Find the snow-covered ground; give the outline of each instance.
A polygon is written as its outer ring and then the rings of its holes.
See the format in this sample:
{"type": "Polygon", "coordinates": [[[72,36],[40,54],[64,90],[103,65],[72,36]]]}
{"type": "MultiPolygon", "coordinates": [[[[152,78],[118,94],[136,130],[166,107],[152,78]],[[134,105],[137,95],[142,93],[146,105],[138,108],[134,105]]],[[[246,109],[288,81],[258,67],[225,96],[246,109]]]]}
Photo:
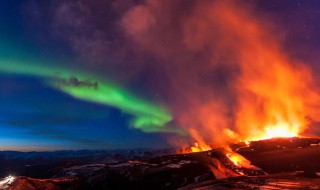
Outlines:
{"type": "Polygon", "coordinates": [[[14,182],[15,178],[13,176],[10,176],[0,179],[0,189],[3,190],[8,188],[10,184],[14,182]]]}

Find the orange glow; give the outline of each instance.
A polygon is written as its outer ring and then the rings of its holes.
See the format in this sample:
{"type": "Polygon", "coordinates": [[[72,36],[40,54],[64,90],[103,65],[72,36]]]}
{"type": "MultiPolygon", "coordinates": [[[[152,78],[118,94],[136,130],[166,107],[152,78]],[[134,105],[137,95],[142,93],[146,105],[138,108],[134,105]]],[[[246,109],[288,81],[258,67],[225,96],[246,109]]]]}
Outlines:
{"type": "MultiPolygon", "coordinates": [[[[231,119],[227,111],[228,106],[222,101],[216,98],[214,104],[210,101],[197,103],[193,110],[197,111],[194,115],[198,123],[189,128],[190,135],[197,141],[200,133],[202,142],[213,144],[233,142],[258,140],[279,137],[292,137],[297,136],[303,132],[311,122],[308,118],[317,118],[318,112],[315,105],[320,101],[313,79],[312,73],[308,67],[297,60],[291,59],[284,51],[281,44],[281,39],[268,29],[268,25],[249,14],[250,11],[239,8],[230,1],[219,1],[212,6],[199,6],[202,11],[200,15],[207,19],[203,20],[194,19],[190,21],[190,27],[196,27],[198,33],[195,34],[193,29],[185,40],[194,48],[206,47],[210,42],[214,43],[221,53],[230,52],[231,67],[237,67],[240,71],[232,85],[236,99],[236,104],[229,107],[234,112],[231,119]],[[211,33],[205,32],[212,24],[219,29],[219,39],[213,38],[211,33]],[[193,128],[197,128],[197,135],[194,135],[193,128]],[[211,106],[209,109],[205,106],[211,106]]],[[[188,124],[192,123],[188,119],[188,124]]]]}
{"type": "Polygon", "coordinates": [[[239,154],[234,152],[229,148],[228,148],[226,149],[228,153],[226,153],[226,155],[229,159],[235,166],[249,169],[260,169],[255,166],[250,164],[252,163],[244,157],[239,154]]]}
{"type": "Polygon", "coordinates": [[[211,150],[211,147],[207,144],[205,142],[201,135],[196,130],[190,129],[190,131],[189,131],[192,135],[196,141],[194,144],[195,145],[189,148],[191,149],[183,152],[199,152],[204,151],[211,150]]]}
{"type": "Polygon", "coordinates": [[[242,159],[241,160],[241,156],[240,158],[237,154],[233,154],[229,153],[225,155],[231,160],[229,161],[232,161],[236,166],[240,166],[240,165],[239,161],[240,163],[242,159]]]}
{"type": "Polygon", "coordinates": [[[266,133],[266,135],[259,138],[260,139],[268,139],[278,137],[293,137],[298,136],[299,132],[298,129],[300,128],[297,126],[290,126],[286,123],[279,123],[279,124],[272,126],[267,126],[264,128],[266,133]]]}
{"type": "Polygon", "coordinates": [[[170,12],[164,16],[163,12],[181,10],[170,7],[180,3],[169,3],[165,1],[146,0],[144,5],[140,5],[131,10],[122,21],[122,23],[128,34],[139,47],[161,58],[161,68],[166,72],[164,76],[169,78],[170,83],[167,90],[168,100],[176,121],[190,136],[183,142],[173,139],[173,143],[185,146],[192,142],[198,142],[189,150],[193,152],[207,150],[213,147],[223,146],[230,143],[242,142],[279,137],[288,137],[297,136],[304,132],[310,125],[312,121],[319,122],[320,115],[319,110],[320,99],[318,94],[319,90],[314,81],[312,70],[304,63],[289,54],[284,44],[285,33],[276,29],[275,22],[268,20],[268,16],[257,10],[247,2],[226,0],[214,1],[195,1],[185,14],[177,16],[176,12],[170,12]],[[174,27],[169,27],[174,23],[180,23],[174,27]],[[131,23],[132,17],[135,22],[131,23]],[[164,43],[169,40],[170,44],[164,43]]]}
{"type": "Polygon", "coordinates": [[[199,152],[204,151],[211,150],[211,147],[207,145],[201,145],[200,147],[199,143],[195,143],[194,146],[193,145],[190,149],[191,152],[199,152]]]}
{"type": "Polygon", "coordinates": [[[223,179],[223,178],[239,176],[240,175],[236,173],[231,170],[226,168],[218,159],[213,158],[211,162],[211,163],[208,164],[208,166],[212,172],[216,179],[223,179]]]}

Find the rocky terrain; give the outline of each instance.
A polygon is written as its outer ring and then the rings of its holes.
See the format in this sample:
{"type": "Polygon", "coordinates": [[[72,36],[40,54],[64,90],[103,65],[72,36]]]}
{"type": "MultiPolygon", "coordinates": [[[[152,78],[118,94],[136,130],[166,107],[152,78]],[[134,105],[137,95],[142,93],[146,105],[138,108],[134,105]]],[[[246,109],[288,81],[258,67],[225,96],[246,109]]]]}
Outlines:
{"type": "Polygon", "coordinates": [[[29,152],[7,151],[0,151],[0,177],[9,175],[24,176],[43,179],[50,178],[58,172],[65,168],[80,165],[100,163],[115,163],[122,162],[130,160],[134,160],[149,159],[154,157],[158,157],[163,155],[172,154],[176,152],[174,149],[161,149],[157,150],[149,149],[136,149],[132,150],[67,150],[48,152],[29,152]]]}
{"type": "Polygon", "coordinates": [[[220,148],[204,152],[181,154],[175,154],[165,155],[148,158],[132,159],[114,162],[100,162],[93,164],[89,164],[66,167],[62,168],[58,171],[49,179],[37,179],[26,177],[16,177],[5,189],[13,190],[56,189],[82,190],[87,189],[101,190],[104,189],[218,189],[320,189],[320,139],[316,138],[280,138],[253,142],[248,145],[242,143],[231,146],[235,154],[239,154],[251,161],[251,163],[242,164],[240,159],[239,163],[232,161],[229,154],[224,148],[220,148]]]}

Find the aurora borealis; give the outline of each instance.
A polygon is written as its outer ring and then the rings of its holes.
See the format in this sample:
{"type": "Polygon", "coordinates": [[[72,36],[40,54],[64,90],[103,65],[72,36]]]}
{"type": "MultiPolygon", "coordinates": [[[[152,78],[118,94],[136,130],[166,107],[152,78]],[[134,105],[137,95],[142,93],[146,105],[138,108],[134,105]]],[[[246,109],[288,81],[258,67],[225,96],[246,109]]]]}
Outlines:
{"type": "MultiPolygon", "coordinates": [[[[304,81],[313,81],[298,89],[303,89],[305,96],[316,96],[319,78],[316,74],[320,69],[318,65],[320,44],[320,22],[320,3],[315,0],[308,1],[286,0],[280,2],[276,0],[244,1],[222,3],[218,1],[174,1],[138,0],[84,1],[60,0],[51,2],[28,0],[20,0],[12,2],[0,2],[0,150],[7,150],[105,149],[179,146],[185,143],[192,143],[196,137],[214,143],[219,143],[227,138],[222,134],[225,129],[241,134],[236,125],[246,120],[237,118],[243,105],[252,104],[255,111],[255,106],[266,108],[266,104],[262,104],[263,95],[255,97],[254,91],[242,93],[251,87],[248,83],[241,81],[259,81],[266,70],[273,72],[266,77],[272,78],[279,68],[277,62],[288,62],[291,74],[301,78],[298,68],[305,68],[313,76],[304,81]],[[312,88],[311,92],[305,92],[307,87],[312,88]],[[243,95],[250,98],[243,101],[243,95]],[[258,68],[256,62],[262,63],[258,68]]],[[[312,110],[301,117],[312,121],[305,133],[320,134],[316,112],[312,110]]],[[[319,104],[303,103],[303,110],[310,105],[314,109],[319,104]]],[[[278,93],[289,96],[293,93],[278,93]]],[[[270,99],[279,103],[280,99],[270,99]]],[[[281,87],[289,84],[285,81],[281,87]]]]}
{"type": "MultiPolygon", "coordinates": [[[[126,125],[142,132],[150,133],[151,132],[170,132],[183,134],[181,130],[168,127],[167,124],[173,119],[169,112],[169,111],[160,105],[146,101],[140,99],[120,87],[115,85],[101,77],[83,72],[70,69],[61,65],[52,63],[54,60],[41,60],[25,58],[19,58],[20,54],[11,55],[7,52],[2,54],[0,63],[0,73],[10,75],[33,77],[44,82],[43,84],[65,93],[77,99],[99,104],[114,108],[125,114],[127,114],[131,117],[126,125]],[[96,88],[89,85],[82,81],[88,81],[96,84],[96,88]],[[69,81],[73,78],[79,82],[75,83],[75,84],[69,81]],[[83,82],[85,85],[78,85],[83,82]],[[49,64],[45,62],[52,62],[49,64]]],[[[60,101],[55,103],[60,104],[60,101]]]]}
{"type": "Polygon", "coordinates": [[[126,113],[132,114],[135,118],[130,123],[132,126],[145,132],[151,132],[172,131],[174,129],[166,128],[166,124],[172,120],[172,117],[167,110],[157,105],[153,105],[150,103],[140,100],[124,90],[111,84],[111,82],[106,82],[97,76],[92,76],[69,71],[65,68],[55,68],[45,67],[32,63],[36,61],[28,61],[30,62],[15,60],[5,60],[1,60],[2,65],[0,65],[0,72],[11,74],[28,75],[38,77],[46,81],[47,84],[68,94],[74,97],[88,101],[103,104],[117,108],[126,113]],[[67,81],[74,77],[81,82],[91,79],[95,81],[96,85],[96,89],[87,85],[67,84],[67,81]]]}
{"type": "MultiPolygon", "coordinates": [[[[31,51],[27,48],[16,46],[15,43],[19,44],[23,42],[13,40],[8,42],[6,38],[2,43],[0,55],[0,73],[2,77],[1,84],[2,92],[9,90],[7,97],[3,92],[2,101],[8,99],[15,102],[20,105],[11,104],[8,102],[2,104],[8,118],[2,118],[3,126],[1,129],[3,135],[1,139],[3,146],[3,150],[9,149],[18,150],[34,150],[82,148],[111,148],[124,148],[128,147],[126,143],[120,142],[126,140],[128,135],[121,133],[113,136],[112,131],[121,131],[111,129],[111,136],[106,135],[106,138],[112,138],[123,134],[124,139],[116,139],[118,145],[109,146],[108,139],[105,141],[102,133],[101,139],[95,140],[101,131],[99,128],[109,123],[115,127],[132,128],[128,131],[136,129],[137,131],[133,132],[138,143],[133,143],[133,147],[140,147],[139,144],[147,139],[154,141],[142,133],[159,132],[181,133],[182,131],[166,126],[172,119],[170,113],[164,106],[147,100],[143,100],[139,98],[132,93],[124,89],[119,85],[112,84],[112,81],[93,73],[88,73],[79,69],[70,68],[67,62],[61,63],[61,59],[49,59],[42,56],[39,52],[31,51]],[[113,112],[109,116],[116,115],[116,120],[103,123],[99,119],[91,124],[93,129],[89,126],[85,126],[86,130],[91,132],[78,135],[77,132],[79,126],[69,129],[71,133],[61,129],[64,122],[58,122],[54,124],[59,126],[51,126],[50,119],[59,120],[60,117],[73,120],[72,115],[64,113],[60,115],[57,110],[52,108],[51,104],[61,104],[61,108],[66,104],[63,96],[69,96],[67,99],[73,98],[94,103],[92,105],[86,103],[89,110],[93,107],[104,107],[105,110],[95,114],[107,114],[104,112],[113,112]],[[11,87],[6,87],[11,84],[11,80],[14,80],[13,85],[24,86],[31,89],[30,95],[28,92],[20,91],[22,97],[26,95],[28,100],[36,98],[39,91],[45,93],[49,88],[52,94],[47,95],[62,98],[62,102],[51,102],[48,100],[41,99],[36,104],[46,104],[46,107],[36,108],[38,106],[28,105],[26,113],[20,113],[20,108],[24,110],[24,103],[16,100],[12,95],[15,91],[10,92],[11,87]],[[80,81],[89,81],[93,80],[98,86],[96,89],[86,85],[80,86],[68,83],[71,78],[75,78],[80,81]],[[45,120],[38,126],[28,126],[28,123],[39,123],[32,120],[42,120],[37,113],[33,113],[33,109],[48,118],[49,123],[45,120]],[[37,90],[33,89],[33,83],[39,83],[36,81],[40,81],[42,89],[37,90]],[[11,118],[13,114],[22,118],[11,118]],[[26,115],[31,115],[31,118],[23,119],[26,115]],[[123,121],[117,121],[124,116],[123,121]],[[122,113],[127,116],[118,115],[122,113]],[[66,133],[64,134],[54,134],[56,133],[66,133]],[[69,144],[63,144],[67,141],[69,144]],[[66,93],[65,95],[58,92],[66,93]],[[28,83],[31,83],[30,88],[28,83]],[[14,109],[11,114],[11,109],[14,109]]],[[[80,113],[80,120],[90,120],[93,113],[80,113]]],[[[159,138],[151,135],[151,138],[155,139],[159,138]]],[[[79,110],[79,112],[87,112],[84,110],[79,110]]],[[[75,104],[81,104],[81,100],[75,104]]],[[[103,130],[105,135],[109,133],[103,130]]],[[[25,3],[20,2],[22,6],[25,3]]]]}

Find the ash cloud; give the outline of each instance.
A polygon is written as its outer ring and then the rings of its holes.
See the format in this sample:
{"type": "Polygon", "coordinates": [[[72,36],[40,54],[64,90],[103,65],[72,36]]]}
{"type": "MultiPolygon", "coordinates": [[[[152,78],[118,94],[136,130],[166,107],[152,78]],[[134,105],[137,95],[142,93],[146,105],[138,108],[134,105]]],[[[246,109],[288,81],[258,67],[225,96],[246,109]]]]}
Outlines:
{"type": "Polygon", "coordinates": [[[91,79],[84,80],[80,80],[76,77],[71,77],[68,79],[60,78],[54,79],[61,85],[76,87],[85,87],[90,88],[97,89],[99,84],[98,83],[97,81],[89,80],[91,79]]]}

